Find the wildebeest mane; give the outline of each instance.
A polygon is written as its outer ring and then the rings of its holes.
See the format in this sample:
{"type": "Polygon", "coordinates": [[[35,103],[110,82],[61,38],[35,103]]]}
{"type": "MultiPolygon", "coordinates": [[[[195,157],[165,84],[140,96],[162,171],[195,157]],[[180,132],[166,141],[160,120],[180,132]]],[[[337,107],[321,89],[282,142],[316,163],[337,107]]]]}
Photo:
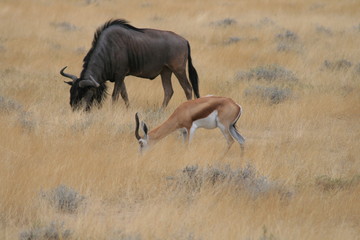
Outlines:
{"type": "MultiPolygon", "coordinates": [[[[110,27],[115,25],[126,29],[141,32],[143,31],[129,24],[126,20],[121,19],[117,19],[113,20],[113,19],[107,22],[98,28],[94,34],[94,37],[92,42],[92,46],[91,48],[86,55],[83,60],[83,69],[80,75],[80,79],[84,79],[85,77],[85,73],[86,71],[91,58],[99,42],[99,39],[104,30],[105,30],[110,27]]],[[[105,83],[106,82],[99,82],[100,86],[96,90],[95,96],[94,96],[96,101],[100,104],[101,104],[108,94],[107,91],[107,87],[105,83]]]]}
{"type": "Polygon", "coordinates": [[[92,42],[92,46],[91,48],[86,55],[83,60],[83,70],[80,77],[82,80],[84,76],[83,75],[87,67],[91,57],[97,45],[98,41],[99,38],[103,31],[110,27],[115,25],[118,26],[131,30],[137,31],[139,32],[143,32],[142,29],[137,28],[129,24],[128,21],[127,21],[123,19],[111,19],[103,25],[97,29],[95,33],[94,32],[94,37],[92,42]]]}

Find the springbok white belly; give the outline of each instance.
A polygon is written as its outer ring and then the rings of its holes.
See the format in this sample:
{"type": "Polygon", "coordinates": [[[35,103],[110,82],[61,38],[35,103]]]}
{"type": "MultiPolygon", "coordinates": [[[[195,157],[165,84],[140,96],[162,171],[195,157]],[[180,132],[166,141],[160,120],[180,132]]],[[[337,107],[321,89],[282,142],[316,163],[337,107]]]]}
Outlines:
{"type": "Polygon", "coordinates": [[[218,121],[217,119],[218,115],[218,111],[216,110],[207,116],[207,117],[200,119],[197,120],[192,123],[192,128],[201,128],[212,129],[218,127],[218,121]]]}

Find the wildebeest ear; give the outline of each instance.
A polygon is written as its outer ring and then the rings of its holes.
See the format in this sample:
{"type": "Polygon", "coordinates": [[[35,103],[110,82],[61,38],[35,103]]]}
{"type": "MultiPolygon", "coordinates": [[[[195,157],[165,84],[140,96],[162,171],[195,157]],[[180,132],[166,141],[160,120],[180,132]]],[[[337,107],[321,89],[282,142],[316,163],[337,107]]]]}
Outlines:
{"type": "Polygon", "coordinates": [[[100,86],[101,85],[97,82],[96,81],[92,76],[90,76],[90,80],[81,80],[79,83],[79,87],[83,88],[88,87],[96,87],[96,88],[100,86]]]}
{"type": "Polygon", "coordinates": [[[88,87],[96,87],[96,88],[100,86],[100,84],[96,82],[95,82],[92,80],[81,80],[79,83],[79,87],[83,88],[88,87]]]}
{"type": "Polygon", "coordinates": [[[73,84],[73,82],[71,81],[64,81],[64,83],[66,83],[70,85],[71,87],[73,84]]]}

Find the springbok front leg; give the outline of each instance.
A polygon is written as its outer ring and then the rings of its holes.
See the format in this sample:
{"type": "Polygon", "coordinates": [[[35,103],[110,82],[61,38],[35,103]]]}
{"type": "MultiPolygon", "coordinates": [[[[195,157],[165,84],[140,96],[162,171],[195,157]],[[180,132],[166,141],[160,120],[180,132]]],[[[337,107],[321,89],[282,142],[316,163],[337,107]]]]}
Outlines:
{"type": "Polygon", "coordinates": [[[230,150],[231,147],[234,142],[234,140],[231,135],[229,129],[224,126],[225,125],[219,124],[218,127],[221,131],[225,138],[227,142],[227,147],[226,152],[230,150]]]}
{"type": "Polygon", "coordinates": [[[181,128],[183,129],[180,129],[181,134],[183,138],[183,143],[185,143],[183,144],[188,143],[189,137],[188,130],[185,128],[181,128]]]}

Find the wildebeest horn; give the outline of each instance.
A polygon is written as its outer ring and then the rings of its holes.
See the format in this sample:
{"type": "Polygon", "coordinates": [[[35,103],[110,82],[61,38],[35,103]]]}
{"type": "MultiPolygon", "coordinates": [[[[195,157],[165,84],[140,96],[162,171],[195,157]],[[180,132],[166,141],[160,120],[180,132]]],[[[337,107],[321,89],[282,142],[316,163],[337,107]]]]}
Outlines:
{"type": "Polygon", "coordinates": [[[83,80],[79,82],[79,86],[82,88],[90,86],[91,87],[96,87],[96,88],[100,86],[100,85],[90,74],[90,80],[83,80]]]}
{"type": "Polygon", "coordinates": [[[141,138],[139,134],[139,120],[138,113],[136,113],[135,116],[136,123],[135,136],[137,139],[138,140],[142,139],[141,138]]]}
{"type": "Polygon", "coordinates": [[[66,73],[64,73],[64,71],[67,67],[66,65],[60,72],[61,75],[65,77],[69,78],[73,80],[73,82],[77,80],[77,77],[74,75],[66,73]]]}

